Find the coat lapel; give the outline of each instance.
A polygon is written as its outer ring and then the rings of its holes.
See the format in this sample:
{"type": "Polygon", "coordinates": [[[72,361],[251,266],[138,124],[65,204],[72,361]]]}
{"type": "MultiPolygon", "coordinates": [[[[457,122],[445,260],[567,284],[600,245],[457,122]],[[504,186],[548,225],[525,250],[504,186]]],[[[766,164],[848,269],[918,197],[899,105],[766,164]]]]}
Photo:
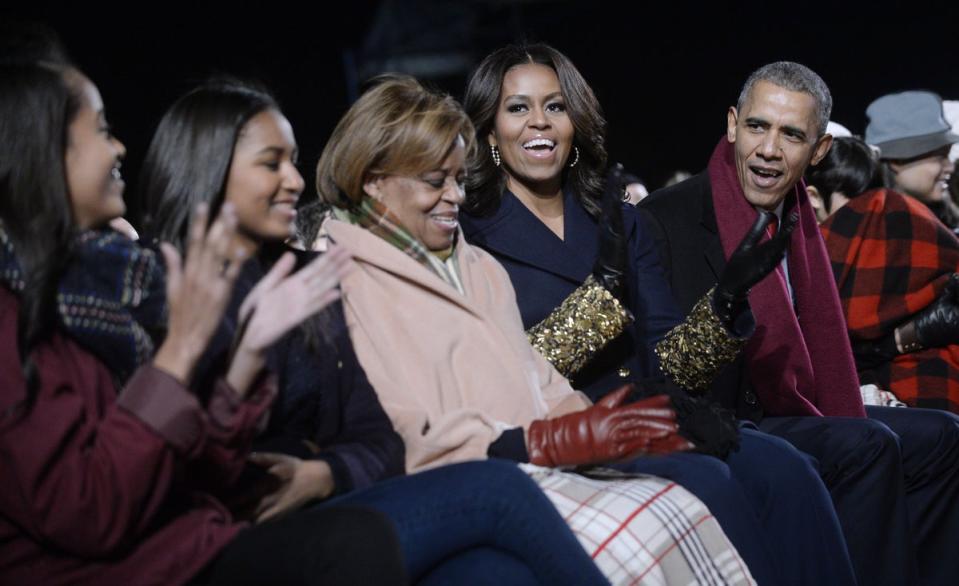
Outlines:
{"type": "MultiPolygon", "coordinates": [[[[470,300],[427,268],[391,244],[359,227],[336,220],[330,220],[327,225],[332,242],[345,246],[356,261],[375,266],[402,279],[412,282],[444,298],[469,312],[482,317],[481,313],[470,300]]],[[[468,272],[465,265],[475,261],[475,253],[467,247],[457,246],[457,259],[461,266],[461,277],[468,272]]],[[[466,281],[463,286],[468,289],[466,281]]],[[[459,237],[464,238],[461,232],[459,237]]]]}
{"type": "Polygon", "coordinates": [[[571,195],[565,195],[564,226],[565,242],[561,240],[537,218],[511,192],[505,192],[499,207],[493,215],[484,217],[463,217],[462,222],[470,241],[496,254],[560,276],[578,284],[590,273],[596,252],[595,224],[571,195]],[[593,236],[584,238],[581,233],[588,230],[593,236]],[[575,242],[577,246],[569,246],[567,242],[575,242]]]}

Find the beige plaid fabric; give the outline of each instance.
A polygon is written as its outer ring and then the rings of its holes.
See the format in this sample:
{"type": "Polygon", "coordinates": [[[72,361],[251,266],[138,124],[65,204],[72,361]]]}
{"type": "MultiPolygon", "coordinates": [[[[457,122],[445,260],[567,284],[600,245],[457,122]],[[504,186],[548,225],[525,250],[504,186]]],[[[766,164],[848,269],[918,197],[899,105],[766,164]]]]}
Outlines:
{"type": "Polygon", "coordinates": [[[612,584],[673,585],[751,585],[755,583],[746,565],[706,506],[693,495],[674,482],[651,476],[625,476],[597,479],[559,470],[523,464],[522,468],[536,481],[564,517],[580,542],[612,584]]]}

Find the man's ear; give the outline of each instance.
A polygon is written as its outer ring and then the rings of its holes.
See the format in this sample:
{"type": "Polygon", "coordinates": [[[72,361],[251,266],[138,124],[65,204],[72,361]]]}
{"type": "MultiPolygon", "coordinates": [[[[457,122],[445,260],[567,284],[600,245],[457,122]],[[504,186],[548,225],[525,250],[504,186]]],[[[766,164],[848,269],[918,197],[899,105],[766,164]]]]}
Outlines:
{"type": "Polygon", "coordinates": [[[729,143],[735,143],[736,137],[736,128],[738,120],[738,113],[736,107],[732,106],[731,105],[727,113],[727,139],[729,143]]]}
{"type": "Polygon", "coordinates": [[[823,209],[824,204],[821,196],[817,188],[811,185],[807,185],[805,189],[808,197],[809,197],[810,203],[815,210],[819,210],[823,209]]]}
{"type": "Polygon", "coordinates": [[[833,139],[832,135],[826,133],[819,138],[814,146],[813,153],[810,163],[813,166],[818,164],[828,153],[832,145],[833,139]]]}
{"type": "Polygon", "coordinates": [[[822,223],[828,217],[829,212],[825,207],[825,203],[817,188],[811,185],[807,185],[805,189],[818,223],[822,223]]]}

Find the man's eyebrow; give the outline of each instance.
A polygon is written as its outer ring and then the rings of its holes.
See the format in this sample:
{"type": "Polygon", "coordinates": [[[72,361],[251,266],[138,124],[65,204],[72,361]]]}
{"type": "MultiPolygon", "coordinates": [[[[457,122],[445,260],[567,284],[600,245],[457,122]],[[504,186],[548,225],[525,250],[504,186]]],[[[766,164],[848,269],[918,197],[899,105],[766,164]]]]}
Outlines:
{"type": "Polygon", "coordinates": [[[788,125],[783,126],[784,131],[797,137],[804,140],[807,138],[806,132],[800,128],[788,125]]]}
{"type": "Polygon", "coordinates": [[[766,120],[762,118],[756,117],[746,117],[745,121],[746,125],[753,124],[759,125],[765,127],[769,127],[770,123],[766,120]]]}

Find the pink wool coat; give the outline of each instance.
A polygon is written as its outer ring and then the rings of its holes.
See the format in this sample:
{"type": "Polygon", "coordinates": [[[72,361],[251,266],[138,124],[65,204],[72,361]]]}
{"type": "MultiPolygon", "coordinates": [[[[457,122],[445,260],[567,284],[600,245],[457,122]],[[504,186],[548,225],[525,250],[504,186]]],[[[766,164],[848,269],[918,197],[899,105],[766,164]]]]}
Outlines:
{"type": "Polygon", "coordinates": [[[361,228],[334,220],[328,223],[331,238],[351,253],[358,266],[342,282],[344,310],[355,350],[383,406],[406,445],[407,472],[454,462],[486,458],[487,447],[507,428],[527,425],[534,420],[580,410],[590,405],[527,341],[510,279],[500,264],[484,251],[467,245],[461,233],[455,251],[465,296],[396,247],[361,228]]]}

